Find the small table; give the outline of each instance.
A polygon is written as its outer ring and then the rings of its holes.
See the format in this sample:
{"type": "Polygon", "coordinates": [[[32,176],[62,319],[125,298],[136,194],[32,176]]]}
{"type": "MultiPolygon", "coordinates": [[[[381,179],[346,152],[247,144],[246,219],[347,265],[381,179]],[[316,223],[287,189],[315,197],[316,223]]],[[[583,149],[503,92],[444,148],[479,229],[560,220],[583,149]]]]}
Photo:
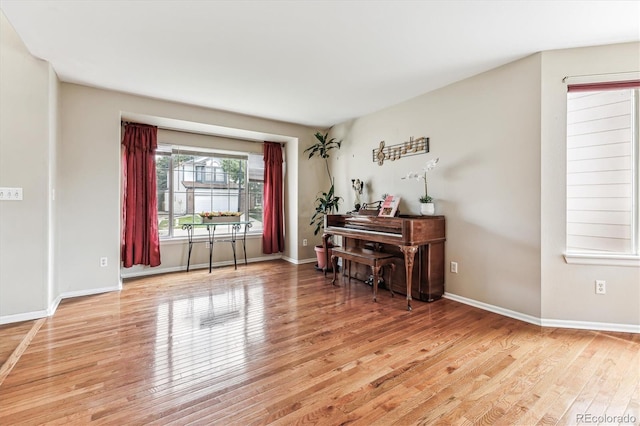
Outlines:
{"type": "Polygon", "coordinates": [[[209,274],[212,270],[212,263],[213,247],[215,242],[230,242],[232,246],[234,259],[234,266],[237,270],[236,251],[236,242],[239,237],[243,244],[245,265],[247,264],[246,249],[246,231],[252,227],[252,223],[248,221],[234,221],[236,222],[200,223],[185,223],[182,225],[182,229],[187,231],[189,247],[188,252],[187,272],[189,271],[190,265],[190,260],[193,242],[193,234],[194,228],[202,227],[206,227],[208,235],[209,249],[209,274]],[[224,239],[215,241],[215,232],[217,226],[231,226],[231,232],[230,239],[224,239]],[[242,232],[239,231],[243,228],[242,232]]]}

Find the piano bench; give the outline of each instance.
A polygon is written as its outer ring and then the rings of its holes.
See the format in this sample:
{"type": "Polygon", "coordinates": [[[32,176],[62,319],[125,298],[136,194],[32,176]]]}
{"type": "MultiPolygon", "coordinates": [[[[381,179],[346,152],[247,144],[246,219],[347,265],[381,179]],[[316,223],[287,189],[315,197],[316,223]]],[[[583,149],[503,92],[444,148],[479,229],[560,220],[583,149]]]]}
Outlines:
{"type": "MultiPolygon", "coordinates": [[[[353,248],[333,247],[331,259],[333,267],[333,279],[331,283],[334,286],[337,276],[337,261],[338,257],[342,258],[343,262],[350,261],[370,266],[373,271],[373,297],[374,303],[377,299],[378,277],[383,267],[388,265],[395,271],[395,263],[393,263],[394,255],[389,253],[379,252],[361,248],[353,248]]],[[[390,281],[389,287],[393,298],[394,295],[390,281]]],[[[389,276],[391,282],[391,273],[389,276]]]]}

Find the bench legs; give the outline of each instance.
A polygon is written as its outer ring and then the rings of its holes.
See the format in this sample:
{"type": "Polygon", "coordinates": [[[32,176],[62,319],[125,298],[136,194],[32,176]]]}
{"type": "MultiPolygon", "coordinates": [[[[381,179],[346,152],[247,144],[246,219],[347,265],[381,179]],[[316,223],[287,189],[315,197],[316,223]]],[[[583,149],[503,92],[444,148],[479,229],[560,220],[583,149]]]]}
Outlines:
{"type": "MultiPolygon", "coordinates": [[[[395,264],[391,261],[386,262],[376,262],[371,266],[373,271],[373,301],[377,303],[378,278],[380,274],[384,267],[388,265],[395,272],[395,264]]],[[[333,278],[331,282],[332,285],[336,285],[337,273],[337,261],[340,256],[335,254],[331,256],[331,260],[333,268],[333,278]]],[[[392,297],[396,296],[393,293],[391,278],[392,280],[392,274],[389,274],[389,287],[392,297]]],[[[343,259],[343,263],[349,261],[343,259]]],[[[349,274],[349,279],[351,278],[349,274]]]]}
{"type": "Polygon", "coordinates": [[[373,301],[377,303],[377,291],[379,278],[380,266],[376,265],[372,265],[373,277],[373,301]]]}
{"type": "Polygon", "coordinates": [[[337,276],[337,262],[338,256],[334,255],[332,255],[331,258],[331,260],[333,268],[333,278],[331,282],[332,285],[336,285],[335,283],[337,276]]]}
{"type": "MultiPolygon", "coordinates": [[[[389,263],[384,263],[378,266],[372,266],[374,279],[373,286],[373,301],[377,303],[377,296],[378,280],[379,272],[383,271],[384,266],[389,266],[393,272],[395,269],[395,264],[391,262],[387,262],[389,263]]],[[[392,297],[395,297],[392,287],[392,273],[389,273],[389,289],[392,297]]]]}

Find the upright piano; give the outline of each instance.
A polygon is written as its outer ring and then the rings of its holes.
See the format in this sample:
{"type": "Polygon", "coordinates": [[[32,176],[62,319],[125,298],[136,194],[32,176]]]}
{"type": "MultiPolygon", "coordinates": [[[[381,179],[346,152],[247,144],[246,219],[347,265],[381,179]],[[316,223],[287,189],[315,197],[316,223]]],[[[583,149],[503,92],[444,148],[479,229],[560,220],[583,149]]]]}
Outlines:
{"type": "Polygon", "coordinates": [[[395,217],[384,217],[364,215],[347,215],[326,215],[323,242],[327,259],[325,265],[329,265],[327,245],[331,236],[341,236],[343,248],[358,247],[367,247],[396,255],[398,264],[394,272],[390,271],[385,272],[393,275],[393,291],[407,295],[407,306],[410,311],[412,298],[430,302],[441,298],[444,293],[444,262],[445,220],[444,216],[413,216],[403,215],[395,217]]]}

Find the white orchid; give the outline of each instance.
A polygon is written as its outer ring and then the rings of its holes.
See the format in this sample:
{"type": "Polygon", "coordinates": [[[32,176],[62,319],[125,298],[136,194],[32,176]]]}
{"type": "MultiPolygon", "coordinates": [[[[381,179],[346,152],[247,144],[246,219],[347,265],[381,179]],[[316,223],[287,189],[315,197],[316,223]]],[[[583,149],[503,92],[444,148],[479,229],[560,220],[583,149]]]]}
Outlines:
{"type": "Polygon", "coordinates": [[[439,161],[439,156],[438,158],[427,161],[421,172],[417,173],[418,172],[411,172],[406,176],[401,179],[409,179],[424,180],[424,184],[425,190],[424,196],[420,197],[420,202],[424,203],[428,203],[432,201],[432,197],[428,196],[427,187],[427,172],[435,168],[439,161]]]}
{"type": "Polygon", "coordinates": [[[426,163],[424,168],[422,169],[426,172],[427,172],[433,169],[434,169],[439,161],[439,157],[435,159],[433,159],[431,160],[426,163]]]}

